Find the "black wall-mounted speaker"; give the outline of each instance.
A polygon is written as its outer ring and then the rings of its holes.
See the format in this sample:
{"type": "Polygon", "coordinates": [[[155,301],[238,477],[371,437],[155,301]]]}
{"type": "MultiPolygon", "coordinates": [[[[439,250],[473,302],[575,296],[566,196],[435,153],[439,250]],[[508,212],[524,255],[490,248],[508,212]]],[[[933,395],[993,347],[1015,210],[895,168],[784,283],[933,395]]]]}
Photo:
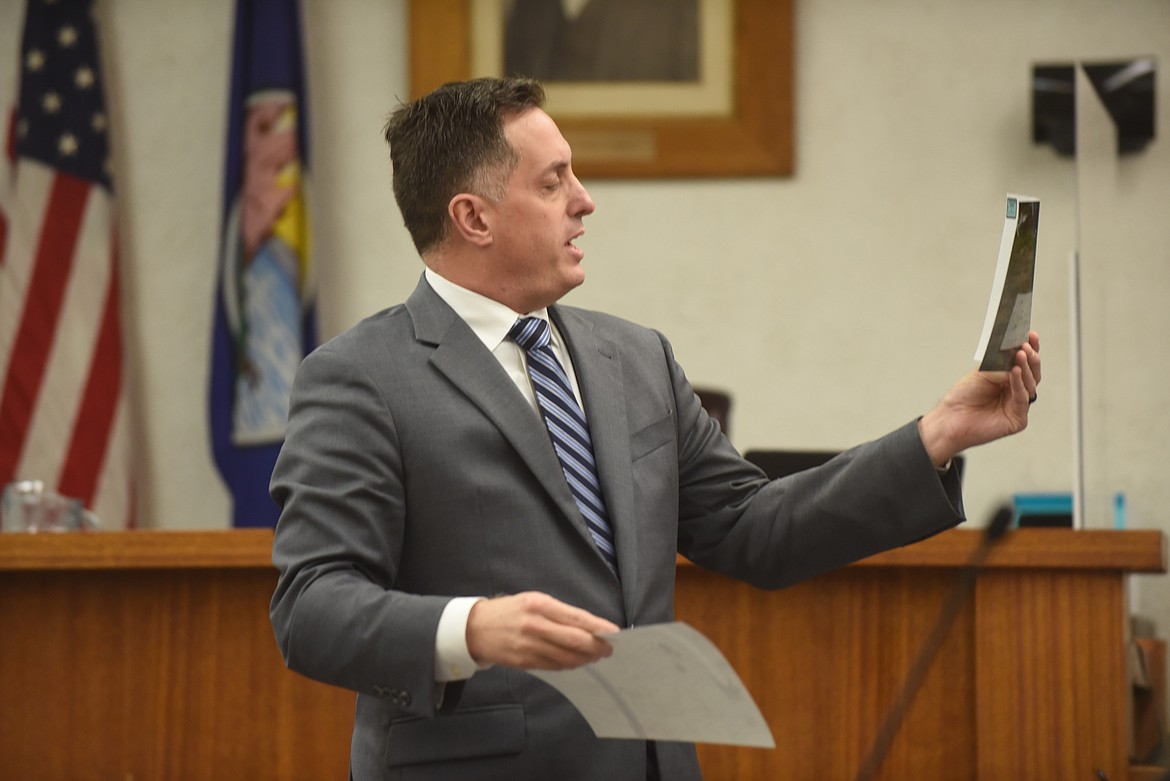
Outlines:
{"type": "MultiPolygon", "coordinates": [[[[1124,61],[1082,64],[1089,79],[1118,129],[1118,154],[1130,154],[1141,151],[1154,136],[1156,62],[1151,56],[1124,61]]],[[[1075,152],[1075,73],[1073,64],[1035,64],[1032,73],[1032,133],[1034,143],[1052,145],[1059,154],[1072,156],[1075,152]]]]}

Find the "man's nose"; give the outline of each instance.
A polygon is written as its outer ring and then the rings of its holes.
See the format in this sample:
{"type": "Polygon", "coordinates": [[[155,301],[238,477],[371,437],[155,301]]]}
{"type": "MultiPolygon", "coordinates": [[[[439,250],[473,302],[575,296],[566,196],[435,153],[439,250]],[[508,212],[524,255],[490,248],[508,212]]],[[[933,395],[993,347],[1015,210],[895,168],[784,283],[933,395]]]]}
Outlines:
{"type": "Polygon", "coordinates": [[[593,213],[596,207],[595,203],[584,186],[580,181],[574,178],[574,183],[578,190],[577,199],[577,208],[574,212],[584,216],[593,213]]]}

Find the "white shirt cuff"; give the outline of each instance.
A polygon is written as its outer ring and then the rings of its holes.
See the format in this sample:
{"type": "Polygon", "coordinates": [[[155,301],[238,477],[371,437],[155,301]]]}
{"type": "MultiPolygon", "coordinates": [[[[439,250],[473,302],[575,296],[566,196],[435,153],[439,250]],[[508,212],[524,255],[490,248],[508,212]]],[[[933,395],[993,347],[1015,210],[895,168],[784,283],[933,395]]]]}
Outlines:
{"type": "Polygon", "coordinates": [[[455,597],[448,602],[441,614],[436,633],[435,652],[435,679],[439,683],[468,679],[478,670],[485,669],[491,665],[478,665],[471,656],[466,643],[466,630],[470,609],[484,597],[455,597]]]}

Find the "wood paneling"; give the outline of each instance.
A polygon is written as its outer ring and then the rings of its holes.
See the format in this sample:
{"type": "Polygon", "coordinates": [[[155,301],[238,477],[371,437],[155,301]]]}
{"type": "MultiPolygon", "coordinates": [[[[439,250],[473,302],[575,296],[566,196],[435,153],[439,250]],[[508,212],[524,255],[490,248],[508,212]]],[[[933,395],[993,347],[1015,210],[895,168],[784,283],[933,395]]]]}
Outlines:
{"type": "MultiPolygon", "coordinates": [[[[1159,531],[1086,531],[1026,529],[1012,532],[988,557],[970,600],[957,615],[893,741],[877,778],[889,780],[939,778],[980,781],[1070,779],[1127,778],[1132,698],[1125,662],[1129,630],[1124,580],[1129,572],[1166,572],[1166,541],[1159,531]]],[[[728,657],[759,704],[778,744],[776,751],[700,745],[699,753],[706,779],[853,779],[963,568],[982,543],[979,531],[954,530],[779,592],[763,593],[680,561],[676,615],[704,632],[728,657]]]]}
{"type": "MultiPolygon", "coordinates": [[[[284,669],[268,620],[266,605],[276,583],[276,571],[265,565],[238,566],[241,552],[230,549],[233,537],[219,539],[224,545],[199,546],[206,538],[137,533],[90,535],[78,569],[58,569],[59,561],[47,561],[44,569],[30,569],[25,555],[4,558],[0,585],[0,777],[38,779],[104,778],[111,779],[346,778],[354,694],[303,678],[284,669]],[[120,541],[142,552],[153,565],[147,569],[125,551],[114,552],[120,541]],[[177,564],[163,567],[155,542],[173,546],[177,564]],[[232,564],[220,569],[212,563],[221,555],[232,564]]],[[[3,536],[0,551],[46,545],[46,557],[83,537],[3,536]]]]}
{"type": "Polygon", "coordinates": [[[979,739],[979,779],[1024,778],[1036,781],[1098,778],[1098,770],[1110,779],[1125,778],[1128,771],[1128,740],[1132,710],[1132,692],[1126,666],[1128,615],[1122,579],[1108,573],[1076,571],[996,572],[983,576],[977,591],[976,620],[981,630],[975,638],[975,679],[978,696],[976,722],[979,739]]]}
{"type": "MultiPolygon", "coordinates": [[[[270,565],[271,531],[136,532],[75,535],[0,535],[0,777],[50,779],[85,777],[126,779],[345,778],[354,694],[305,679],[284,669],[266,613],[277,575],[270,565]]],[[[1166,572],[1166,542],[1159,532],[1085,532],[1039,529],[1013,532],[991,556],[970,600],[960,610],[881,768],[879,779],[1093,779],[1098,769],[1114,780],[1127,778],[1131,691],[1125,665],[1128,630],[1125,581],[1128,572],[1166,572]]],[[[699,746],[706,779],[852,779],[963,566],[979,545],[979,532],[956,530],[778,592],[763,592],[683,563],[678,572],[677,616],[705,633],[728,657],[761,707],[778,743],[776,750],[699,746]]]]}
{"type": "MultiPolygon", "coordinates": [[[[849,779],[854,776],[952,584],[952,574],[944,569],[890,570],[852,568],[778,592],[761,592],[692,567],[679,569],[677,617],[701,629],[729,658],[765,715],[777,743],[776,751],[717,746],[698,747],[706,779],[849,779]]],[[[975,734],[957,725],[971,725],[976,707],[971,666],[973,612],[969,605],[959,615],[904,722],[884,767],[883,778],[946,778],[960,781],[974,778],[975,734]],[[940,768],[949,770],[945,775],[930,775],[940,768]]]]}

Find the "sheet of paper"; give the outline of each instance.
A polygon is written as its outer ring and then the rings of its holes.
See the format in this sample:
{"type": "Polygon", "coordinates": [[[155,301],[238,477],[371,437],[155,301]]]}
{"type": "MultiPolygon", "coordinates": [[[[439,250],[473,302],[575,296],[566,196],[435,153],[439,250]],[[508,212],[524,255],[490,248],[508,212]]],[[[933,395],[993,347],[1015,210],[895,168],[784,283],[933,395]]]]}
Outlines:
{"type": "Polygon", "coordinates": [[[651,739],[766,747],[776,746],[770,731],[756,704],[725,657],[704,635],[683,622],[632,628],[605,638],[615,647],[612,657],[569,671],[533,671],[535,675],[559,690],[579,709],[598,737],[651,739]]]}
{"type": "Polygon", "coordinates": [[[1034,197],[1008,194],[1007,207],[996,270],[984,324],[975,356],[982,371],[1009,371],[1013,365],[1016,349],[1025,343],[1030,327],[1030,321],[1040,202],[1034,197]]]}

